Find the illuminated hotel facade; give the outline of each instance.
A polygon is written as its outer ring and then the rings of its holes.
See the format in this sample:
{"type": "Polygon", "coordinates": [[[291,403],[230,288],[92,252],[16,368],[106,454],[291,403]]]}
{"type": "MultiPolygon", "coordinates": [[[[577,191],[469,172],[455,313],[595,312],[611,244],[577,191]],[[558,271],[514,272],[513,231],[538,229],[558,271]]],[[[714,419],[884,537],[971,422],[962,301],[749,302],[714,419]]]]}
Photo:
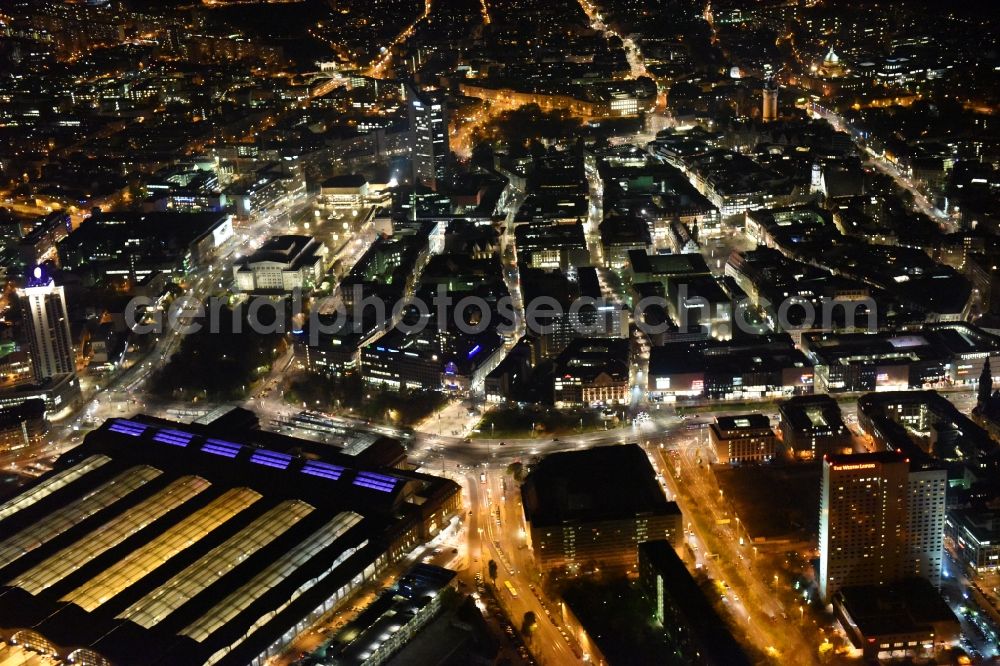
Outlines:
{"type": "Polygon", "coordinates": [[[62,457],[52,472],[0,507],[0,640],[12,649],[43,654],[59,663],[117,664],[262,664],[367,582],[443,529],[460,508],[459,488],[454,482],[422,474],[362,464],[361,459],[333,452],[320,458],[310,443],[262,432],[245,438],[267,437],[268,448],[216,438],[212,430],[150,419],[112,419],[90,434],[81,446],[62,457]]]}
{"type": "Polygon", "coordinates": [[[35,379],[39,382],[60,374],[75,374],[76,369],[75,356],[68,320],[64,290],[62,286],[55,285],[51,277],[45,275],[40,267],[36,267],[28,285],[20,292],[26,312],[25,321],[29,336],[31,357],[35,379]]]}
{"type": "Polygon", "coordinates": [[[926,461],[913,461],[901,453],[890,452],[845,455],[831,455],[824,458],[821,494],[819,533],[820,561],[820,594],[826,602],[841,588],[865,585],[884,585],[906,578],[919,577],[939,586],[941,579],[945,517],[946,470],[926,461]]]}

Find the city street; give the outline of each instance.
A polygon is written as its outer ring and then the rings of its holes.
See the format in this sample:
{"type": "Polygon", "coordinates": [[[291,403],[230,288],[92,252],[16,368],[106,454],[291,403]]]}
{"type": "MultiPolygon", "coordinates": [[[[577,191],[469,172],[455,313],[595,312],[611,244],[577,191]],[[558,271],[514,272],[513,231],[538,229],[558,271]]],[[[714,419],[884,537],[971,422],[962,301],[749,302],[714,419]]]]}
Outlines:
{"type": "Polygon", "coordinates": [[[536,630],[527,644],[538,663],[551,665],[581,663],[584,656],[572,635],[574,630],[564,624],[558,611],[552,603],[543,601],[540,589],[542,581],[535,571],[526,544],[522,511],[519,502],[519,494],[513,481],[505,473],[506,466],[484,465],[473,470],[465,479],[473,499],[471,511],[478,517],[476,530],[469,533],[471,553],[480,573],[488,580],[488,563],[491,558],[498,564],[498,576],[495,582],[497,594],[515,627],[519,627],[525,612],[533,611],[537,619],[536,630]]]}

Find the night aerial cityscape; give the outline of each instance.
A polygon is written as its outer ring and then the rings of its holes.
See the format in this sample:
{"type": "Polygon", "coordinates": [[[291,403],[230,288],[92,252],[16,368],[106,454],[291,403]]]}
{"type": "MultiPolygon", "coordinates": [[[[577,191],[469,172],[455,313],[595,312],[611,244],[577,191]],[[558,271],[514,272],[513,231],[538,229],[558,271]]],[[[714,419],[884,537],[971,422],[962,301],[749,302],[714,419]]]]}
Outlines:
{"type": "Polygon", "coordinates": [[[0,0],[0,590],[0,666],[320,666],[1000,664],[1000,11],[982,0],[0,0]]]}

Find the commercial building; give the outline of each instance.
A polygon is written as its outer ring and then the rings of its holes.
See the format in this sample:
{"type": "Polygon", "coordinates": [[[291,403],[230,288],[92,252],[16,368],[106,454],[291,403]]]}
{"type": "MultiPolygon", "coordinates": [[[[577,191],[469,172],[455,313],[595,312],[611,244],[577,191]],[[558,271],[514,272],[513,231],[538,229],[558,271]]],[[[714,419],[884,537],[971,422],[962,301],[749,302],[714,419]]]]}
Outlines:
{"type": "Polygon", "coordinates": [[[676,545],[683,536],[683,523],[680,510],[675,503],[667,501],[646,453],[636,443],[551,454],[542,459],[531,471],[522,485],[521,492],[528,532],[528,544],[540,569],[547,571],[587,572],[593,567],[631,569],[637,565],[637,545],[645,541],[665,539],[676,545]]]}
{"type": "Polygon", "coordinates": [[[39,382],[21,383],[0,392],[0,407],[9,407],[19,405],[29,400],[40,399],[45,403],[47,414],[53,414],[78,402],[82,396],[79,378],[74,372],[54,375],[39,382]]]}
{"type": "Polygon", "coordinates": [[[663,285],[664,294],[669,292],[671,283],[686,283],[694,278],[710,276],[711,272],[701,253],[653,255],[641,250],[636,250],[628,253],[624,276],[632,284],[640,283],[657,282],[663,285]]]}
{"type": "Polygon", "coordinates": [[[946,358],[918,335],[889,335],[847,334],[839,335],[807,334],[802,337],[802,347],[815,361],[816,382],[817,390],[825,392],[854,392],[902,390],[940,383],[946,379],[946,358]]]}
{"type": "Polygon", "coordinates": [[[413,287],[427,258],[436,252],[434,239],[436,223],[421,223],[414,233],[397,233],[391,238],[380,237],[376,239],[338,286],[339,293],[344,300],[346,307],[351,308],[368,296],[374,296],[386,303],[386,312],[391,312],[393,304],[413,287]]]}
{"type": "Polygon", "coordinates": [[[14,341],[0,342],[0,386],[7,387],[33,380],[34,375],[30,355],[26,347],[21,345],[14,341]]]}
{"type": "Polygon", "coordinates": [[[748,666],[752,663],[728,628],[726,623],[717,613],[674,549],[674,545],[665,540],[652,540],[638,544],[638,559],[639,581],[647,598],[652,601],[654,618],[666,634],[666,638],[681,663],[703,666],[748,666]]]}
{"type": "Polygon", "coordinates": [[[235,209],[236,216],[243,221],[264,215],[268,212],[288,205],[305,194],[305,180],[300,176],[295,176],[277,171],[259,170],[251,182],[243,183],[226,189],[223,194],[235,209]]]}
{"type": "Polygon", "coordinates": [[[842,417],[839,405],[835,399],[825,394],[796,396],[781,402],[778,407],[780,419],[779,428],[783,444],[793,457],[801,459],[817,459],[829,454],[844,452],[851,447],[851,435],[842,417]]]}
{"type": "Polygon", "coordinates": [[[715,450],[718,462],[724,464],[766,463],[774,457],[776,442],[776,436],[770,425],[770,419],[764,414],[746,414],[735,416],[718,416],[715,423],[710,424],[709,431],[710,442],[715,450]]]}
{"type": "Polygon", "coordinates": [[[716,149],[704,153],[686,156],[680,166],[691,179],[693,184],[720,212],[723,219],[731,219],[744,214],[748,209],[782,207],[804,202],[809,198],[808,184],[802,185],[783,175],[761,166],[748,156],[722,149],[716,149]]]}
{"type": "Polygon", "coordinates": [[[813,368],[803,353],[792,346],[791,340],[784,336],[745,340],[686,342],[674,342],[651,348],[647,391],[654,402],[699,398],[730,400],[751,398],[782,397],[811,393],[813,386],[813,368]]]}
{"type": "Polygon", "coordinates": [[[768,77],[765,81],[762,90],[762,112],[761,119],[765,122],[770,122],[776,120],[778,115],[778,102],[779,88],[776,81],[772,77],[768,77]]]}
{"type": "Polygon", "coordinates": [[[1000,570],[1000,509],[954,509],[948,513],[946,521],[946,532],[954,547],[957,558],[970,572],[977,575],[1000,570]]]}
{"type": "Polygon", "coordinates": [[[82,274],[95,281],[121,280],[135,282],[157,271],[173,276],[183,275],[196,266],[205,264],[215,256],[215,250],[233,235],[232,219],[229,214],[213,212],[195,213],[161,212],[140,213],[112,211],[93,214],[57,246],[60,264],[65,269],[82,274]]]}
{"type": "Polygon", "coordinates": [[[815,233],[828,233],[835,227],[830,212],[812,205],[769,209],[753,209],[746,211],[744,230],[747,236],[761,246],[772,248],[781,248],[799,242],[815,233]]]}
{"type": "Polygon", "coordinates": [[[554,404],[557,409],[582,406],[591,407],[628,403],[630,383],[630,342],[626,339],[590,338],[577,338],[571,341],[555,362],[553,373],[553,394],[554,404]]]}
{"type": "Polygon", "coordinates": [[[397,390],[401,389],[471,391],[479,393],[484,389],[485,377],[504,359],[503,339],[491,330],[478,335],[466,335],[448,331],[439,331],[432,325],[417,333],[407,333],[398,329],[393,329],[380,338],[363,346],[360,353],[361,373],[367,383],[397,390]]]}
{"type": "Polygon", "coordinates": [[[318,204],[321,207],[333,210],[359,208],[365,203],[369,195],[369,183],[363,175],[357,174],[347,174],[329,178],[321,183],[318,204]]]}
{"type": "Polygon", "coordinates": [[[24,312],[30,352],[35,380],[41,382],[61,374],[76,374],[76,358],[71,337],[63,287],[55,285],[54,281],[40,266],[35,268],[25,288],[19,291],[24,312]]]}
{"type": "Polygon", "coordinates": [[[644,253],[652,247],[652,240],[648,223],[641,217],[623,215],[612,217],[607,217],[599,226],[599,230],[603,255],[603,262],[605,267],[621,271],[629,264],[630,253],[637,251],[644,253]]]}
{"type": "Polygon", "coordinates": [[[570,151],[563,151],[532,160],[531,168],[526,175],[525,184],[527,194],[515,218],[519,222],[543,221],[564,224],[574,224],[587,218],[589,201],[588,192],[588,184],[583,156],[570,151]]]}
{"type": "Polygon", "coordinates": [[[144,187],[147,199],[143,207],[148,210],[187,212],[220,211],[225,208],[227,201],[226,196],[221,194],[217,171],[205,165],[194,163],[170,165],[161,170],[146,182],[144,187]]]}
{"type": "Polygon", "coordinates": [[[303,235],[283,235],[270,238],[264,245],[248,257],[234,265],[233,270],[238,290],[249,293],[288,293],[295,289],[309,290],[321,282],[325,272],[326,246],[311,237],[303,235]]]}
{"type": "Polygon", "coordinates": [[[956,644],[961,636],[961,627],[958,619],[933,585],[924,579],[912,578],[886,586],[868,585],[845,588],[838,591],[833,597],[834,612],[855,648],[861,649],[865,659],[874,661],[881,655],[895,660],[901,656],[931,655],[940,647],[956,644]]]}
{"type": "Polygon", "coordinates": [[[899,333],[858,333],[836,334],[807,333],[802,335],[802,348],[815,361],[817,390],[828,392],[845,391],[888,391],[948,384],[969,384],[976,381],[987,358],[1000,361],[1000,338],[965,322],[947,322],[927,325],[918,331],[899,333]]]}
{"type": "Polygon", "coordinates": [[[558,356],[573,340],[584,337],[597,338],[626,338],[628,334],[628,313],[624,304],[604,298],[596,269],[588,266],[565,274],[559,271],[546,272],[538,269],[522,269],[520,273],[524,302],[528,304],[536,303],[544,306],[535,308],[527,328],[528,336],[537,341],[538,354],[545,359],[558,356]],[[558,305],[550,310],[544,304],[551,303],[554,298],[558,305]]]}
{"type": "MultiPolygon", "coordinates": [[[[878,311],[873,311],[870,287],[859,281],[843,278],[817,266],[787,258],[777,250],[759,246],[753,250],[732,253],[725,264],[725,276],[732,278],[759,312],[771,329],[787,331],[799,344],[803,333],[814,331],[843,331],[852,332],[876,327],[879,311],[884,316],[890,309],[890,301],[877,302],[878,311]]],[[[762,211],[748,212],[748,220],[755,214],[762,211]]]]}
{"type": "Polygon", "coordinates": [[[697,238],[706,238],[719,234],[719,211],[692,186],[688,179],[678,169],[631,146],[616,146],[596,150],[600,180],[604,187],[603,204],[605,212],[615,211],[621,214],[637,214],[649,223],[656,251],[662,251],[673,245],[676,253],[682,244],[697,252],[697,238]],[[682,240],[671,236],[685,236],[682,240]]]}
{"type": "Polygon", "coordinates": [[[557,269],[564,271],[589,265],[592,261],[587,246],[582,223],[561,224],[548,220],[520,224],[515,227],[515,237],[519,260],[527,267],[552,270],[557,269]]]}
{"type": "Polygon", "coordinates": [[[447,105],[441,95],[435,92],[419,90],[412,82],[404,85],[410,128],[410,153],[414,183],[422,183],[436,190],[437,181],[445,178],[449,147],[447,105]]]}
{"type": "Polygon", "coordinates": [[[824,460],[821,493],[819,539],[820,557],[820,590],[822,598],[829,602],[840,588],[860,585],[884,585],[911,577],[924,578],[936,586],[941,582],[947,476],[945,470],[926,459],[911,459],[898,452],[877,452],[864,454],[826,456],[824,460]]]}
{"type": "MultiPolygon", "coordinates": [[[[362,345],[374,338],[378,332],[374,322],[356,332],[352,322],[346,320],[342,330],[328,333],[307,329],[296,339],[297,347],[295,352],[304,358],[307,368],[312,372],[332,377],[344,376],[360,370],[360,358],[362,345]]],[[[334,317],[319,317],[318,321],[323,325],[332,327],[335,321],[334,317]]]]}
{"type": "Polygon", "coordinates": [[[384,663],[411,640],[445,608],[446,599],[456,596],[452,584],[457,574],[453,571],[427,564],[417,564],[361,611],[357,617],[348,623],[327,643],[318,650],[320,662],[345,666],[373,666],[384,663]]]}
{"type": "Polygon", "coordinates": [[[912,459],[931,458],[939,460],[948,467],[949,486],[968,488],[979,483],[990,483],[1000,475],[1000,458],[997,454],[997,445],[987,432],[942,395],[934,391],[900,391],[868,394],[858,399],[858,424],[879,448],[891,451],[901,450],[912,459]]]}
{"type": "Polygon", "coordinates": [[[45,416],[46,409],[45,402],[40,399],[30,399],[16,405],[0,407],[0,453],[11,452],[36,444],[42,443],[48,426],[45,416]]]}
{"type": "Polygon", "coordinates": [[[678,277],[667,280],[667,301],[670,314],[682,329],[697,327],[705,332],[705,336],[725,341],[732,337],[733,329],[733,300],[712,276],[702,275],[700,276],[678,277]]]}
{"type": "Polygon", "coordinates": [[[361,587],[444,528],[460,508],[459,487],[451,481],[395,468],[375,468],[325,446],[268,433],[176,423],[138,417],[128,420],[114,418],[86,436],[84,443],[58,460],[53,471],[0,506],[0,640],[26,653],[58,655],[70,664],[263,664],[325,613],[337,607],[361,587]]]}

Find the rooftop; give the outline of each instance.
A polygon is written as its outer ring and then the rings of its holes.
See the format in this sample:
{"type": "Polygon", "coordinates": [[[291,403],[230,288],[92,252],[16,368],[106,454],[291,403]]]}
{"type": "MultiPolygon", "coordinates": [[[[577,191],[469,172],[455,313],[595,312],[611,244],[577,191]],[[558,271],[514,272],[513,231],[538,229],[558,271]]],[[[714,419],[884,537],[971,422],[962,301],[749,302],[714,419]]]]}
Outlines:
{"type": "Polygon", "coordinates": [[[954,623],[956,634],[958,621],[951,609],[931,583],[924,578],[915,578],[884,586],[869,585],[843,588],[835,594],[835,605],[841,606],[858,628],[862,636],[871,637],[892,634],[910,634],[924,632],[934,634],[936,623],[954,623]]]}
{"type": "Polygon", "coordinates": [[[677,505],[667,501],[645,452],[636,444],[598,447],[586,450],[554,453],[542,459],[532,470],[521,487],[525,513],[533,527],[553,526],[571,522],[591,522],[634,519],[638,515],[663,515],[680,513],[677,505]]]}
{"type": "Polygon", "coordinates": [[[273,263],[288,265],[297,265],[312,259],[313,261],[320,250],[320,246],[311,236],[303,235],[281,235],[271,237],[258,249],[245,260],[244,264],[273,263]]]}
{"type": "Polygon", "coordinates": [[[734,666],[751,663],[747,656],[727,627],[727,623],[719,616],[670,543],[664,540],[642,542],[638,546],[641,560],[649,562],[663,581],[664,591],[670,598],[668,602],[684,620],[687,628],[698,643],[698,651],[706,663],[734,666]]]}
{"type": "Polygon", "coordinates": [[[58,460],[53,471],[0,507],[0,580],[6,581],[0,596],[0,628],[27,627],[60,648],[87,648],[114,663],[202,663],[221,651],[220,664],[251,662],[384,552],[395,535],[422,525],[422,512],[458,487],[450,481],[411,472],[368,466],[333,450],[323,457],[301,452],[323,450],[293,438],[273,437],[269,449],[253,445],[255,433],[219,438],[212,426],[193,426],[141,417],[110,420],[87,436],[84,443],[58,460]]]}
{"type": "Polygon", "coordinates": [[[748,414],[727,416],[720,416],[716,418],[716,423],[712,426],[717,426],[717,430],[724,431],[754,430],[757,429],[770,428],[770,420],[768,416],[762,414],[752,413],[748,414]]]}

